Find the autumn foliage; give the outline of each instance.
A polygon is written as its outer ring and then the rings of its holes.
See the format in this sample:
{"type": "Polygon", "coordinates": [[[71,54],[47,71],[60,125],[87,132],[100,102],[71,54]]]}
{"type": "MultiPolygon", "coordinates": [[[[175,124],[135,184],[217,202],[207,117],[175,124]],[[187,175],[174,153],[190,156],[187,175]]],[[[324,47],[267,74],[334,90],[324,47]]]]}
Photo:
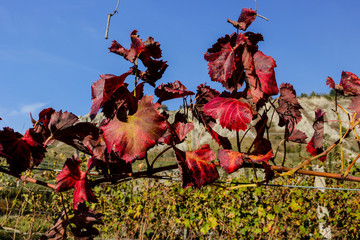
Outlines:
{"type": "MultiPolygon", "coordinates": [[[[276,64],[274,59],[259,50],[259,43],[265,39],[260,33],[246,31],[257,16],[256,10],[243,9],[237,21],[228,20],[237,30],[233,33],[220,38],[203,55],[208,64],[208,72],[211,80],[221,83],[224,88],[220,91],[201,83],[194,92],[189,90],[179,80],[169,83],[157,84],[168,67],[167,61],[162,60],[161,45],[150,36],[144,42],[135,30],[130,33],[131,44],[127,49],[115,40],[108,49],[130,63],[129,70],[119,76],[111,74],[104,74],[91,85],[92,106],[90,112],[92,119],[101,111],[104,115],[104,119],[99,126],[91,122],[80,122],[77,116],[72,113],[59,111],[50,108],[42,110],[37,119],[32,118],[33,126],[23,135],[7,127],[0,131],[0,156],[7,160],[9,174],[18,177],[25,171],[39,165],[45,156],[46,148],[56,140],[68,144],[88,156],[87,165],[76,157],[67,159],[62,170],[56,178],[57,182],[54,190],[61,192],[74,189],[73,195],[74,199],[73,214],[69,220],[64,212],[55,225],[46,236],[49,239],[61,239],[66,236],[66,228],[72,223],[77,227],[70,227],[74,235],[82,239],[90,239],[99,233],[93,225],[101,223],[101,216],[87,206],[85,202],[96,202],[97,198],[92,189],[95,185],[105,182],[115,183],[130,176],[153,176],[160,171],[178,168],[184,189],[190,186],[198,188],[216,181],[219,177],[218,167],[223,168],[228,174],[244,167],[262,168],[265,175],[263,183],[270,181],[282,171],[276,172],[274,166],[284,167],[285,159],[275,162],[276,151],[266,134],[272,121],[271,112],[279,117],[278,125],[284,128],[284,142],[294,142],[307,145],[306,149],[314,159],[308,160],[307,165],[320,154],[319,159],[325,161],[327,152],[323,145],[325,113],[320,109],[315,112],[313,137],[307,142],[308,136],[296,127],[302,118],[301,111],[302,107],[296,97],[296,92],[290,83],[277,84],[275,72],[276,64]],[[213,149],[207,144],[201,146],[197,149],[186,149],[179,147],[194,127],[193,121],[198,121],[220,147],[213,149]],[[161,169],[155,169],[147,156],[149,150],[160,145],[173,150],[176,160],[173,166],[161,169]],[[171,122],[167,113],[159,111],[161,103],[176,98],[192,99],[184,111],[179,111],[171,122]],[[238,135],[236,146],[232,146],[228,136],[222,136],[213,129],[216,123],[238,135]],[[246,150],[242,150],[240,136],[245,136],[250,129],[255,129],[256,134],[250,147],[246,150]],[[148,169],[144,172],[134,172],[131,165],[136,161],[144,161],[148,169]],[[154,87],[154,97],[143,93],[144,83],[154,87]],[[89,176],[90,169],[96,171],[101,177],[95,179],[89,176]],[[139,60],[145,69],[140,69],[139,60]]],[[[336,85],[331,77],[327,78],[327,84],[339,94],[346,96],[354,96],[350,108],[354,112],[354,116],[359,113],[360,79],[353,73],[343,72],[340,83],[336,85]]],[[[353,130],[358,123],[353,121],[349,131],[353,130]]]]}

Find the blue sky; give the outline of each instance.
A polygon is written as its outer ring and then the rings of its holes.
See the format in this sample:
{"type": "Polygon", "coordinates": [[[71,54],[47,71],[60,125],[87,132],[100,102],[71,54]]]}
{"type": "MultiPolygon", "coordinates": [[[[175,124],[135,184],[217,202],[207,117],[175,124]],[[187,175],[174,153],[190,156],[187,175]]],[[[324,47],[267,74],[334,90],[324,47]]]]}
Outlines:
{"type": "MultiPolygon", "coordinates": [[[[220,84],[210,82],[206,62],[203,58],[204,53],[219,37],[233,33],[235,29],[226,22],[227,17],[236,21],[243,7],[255,8],[254,0],[226,0],[168,1],[121,0],[118,12],[111,20],[109,39],[104,39],[108,12],[112,13],[118,0],[97,1],[93,0],[58,1],[40,0],[29,0],[0,1],[0,70],[1,74],[0,115],[0,127],[9,126],[22,133],[31,126],[29,112],[37,118],[38,111],[50,106],[57,110],[70,111],[77,115],[86,115],[91,109],[91,84],[98,79],[100,74],[109,73],[119,75],[126,72],[130,64],[107,50],[113,39],[127,47],[130,43],[130,32],[136,28],[143,41],[150,35],[160,42],[163,52],[163,59],[167,61],[169,66],[163,77],[157,84],[179,80],[190,90],[195,91],[198,85],[205,82],[222,91],[220,84]]],[[[276,76],[279,85],[283,82],[289,82],[293,84],[298,94],[311,92],[326,93],[330,90],[325,84],[326,76],[332,76],[338,83],[342,70],[350,71],[360,76],[359,58],[360,54],[360,20],[359,16],[360,2],[355,0],[320,0],[314,1],[258,0],[258,13],[269,18],[268,22],[259,18],[250,26],[249,31],[262,33],[265,41],[259,43],[260,50],[277,61],[276,76]]],[[[177,109],[182,102],[175,100],[164,102],[172,109],[177,109]]],[[[147,93],[152,95],[151,88],[147,88],[147,93]]]]}

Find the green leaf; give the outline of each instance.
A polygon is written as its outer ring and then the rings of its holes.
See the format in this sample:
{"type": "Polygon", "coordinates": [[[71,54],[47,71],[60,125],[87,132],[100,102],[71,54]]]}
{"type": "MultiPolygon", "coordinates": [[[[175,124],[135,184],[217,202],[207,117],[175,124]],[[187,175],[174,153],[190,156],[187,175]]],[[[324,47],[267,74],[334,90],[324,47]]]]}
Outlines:
{"type": "Polygon", "coordinates": [[[299,211],[297,210],[301,209],[301,207],[293,198],[290,205],[290,208],[294,211],[299,211]]]}
{"type": "Polygon", "coordinates": [[[210,226],[206,223],[205,223],[200,230],[203,235],[204,233],[204,235],[210,230],[210,226]]]}
{"type": "Polygon", "coordinates": [[[263,231],[259,228],[256,228],[253,233],[256,234],[258,234],[262,232],[263,231]]]}
{"type": "Polygon", "coordinates": [[[218,224],[217,221],[218,220],[214,217],[209,217],[208,222],[211,228],[214,229],[215,229],[218,224]]]}
{"type": "Polygon", "coordinates": [[[191,227],[191,223],[189,219],[185,219],[183,223],[185,227],[186,228],[190,228],[191,227]]]}
{"type": "Polygon", "coordinates": [[[266,216],[266,212],[264,208],[260,206],[258,209],[258,216],[261,218],[265,216],[266,216]]]}

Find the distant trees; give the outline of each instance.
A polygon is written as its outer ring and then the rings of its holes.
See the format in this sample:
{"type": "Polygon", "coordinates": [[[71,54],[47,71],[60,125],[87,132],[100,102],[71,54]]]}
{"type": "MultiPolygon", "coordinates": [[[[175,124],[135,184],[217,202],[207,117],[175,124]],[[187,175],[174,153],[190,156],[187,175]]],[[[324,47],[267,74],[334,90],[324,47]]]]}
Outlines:
{"type": "Polygon", "coordinates": [[[168,106],[164,104],[162,104],[160,108],[161,109],[165,111],[168,111],[168,106]]]}

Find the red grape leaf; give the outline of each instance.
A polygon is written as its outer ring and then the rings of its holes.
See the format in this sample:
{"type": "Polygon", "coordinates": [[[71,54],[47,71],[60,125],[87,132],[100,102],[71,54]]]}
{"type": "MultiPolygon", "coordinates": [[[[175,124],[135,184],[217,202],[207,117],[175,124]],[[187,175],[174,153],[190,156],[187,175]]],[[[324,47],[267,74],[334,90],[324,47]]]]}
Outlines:
{"type": "Polygon", "coordinates": [[[253,112],[251,106],[247,103],[241,100],[243,99],[238,100],[233,98],[216,97],[209,102],[204,106],[204,113],[213,117],[220,120],[220,125],[224,128],[228,128],[226,129],[239,131],[240,130],[247,130],[247,124],[251,122],[253,116],[253,112]]]}
{"type": "Polygon", "coordinates": [[[110,48],[109,47],[110,52],[112,52],[122,56],[127,60],[133,63],[137,55],[138,56],[144,49],[144,44],[137,34],[137,30],[133,30],[131,33],[131,45],[130,49],[126,49],[116,41],[114,40],[110,48]]]}
{"type": "Polygon", "coordinates": [[[302,108],[296,97],[296,92],[293,88],[293,86],[289,83],[282,83],[280,87],[280,93],[279,102],[278,100],[279,105],[276,109],[276,110],[279,114],[280,119],[279,124],[279,126],[285,126],[285,125],[290,122],[294,122],[296,125],[302,118],[300,110],[302,108]]]}
{"type": "Polygon", "coordinates": [[[9,165],[9,171],[15,174],[19,174],[27,169],[31,168],[31,161],[33,162],[34,166],[38,166],[41,162],[45,155],[46,150],[41,143],[39,143],[33,139],[28,129],[24,136],[10,128],[6,127],[2,130],[0,130],[0,144],[1,148],[0,152],[0,156],[4,157],[9,165]]]}
{"type": "Polygon", "coordinates": [[[80,177],[84,177],[80,169],[80,165],[81,161],[77,159],[73,158],[68,158],[66,161],[62,170],[58,175],[57,177],[57,181],[56,188],[57,192],[61,192],[66,191],[70,189],[76,185],[74,184],[82,178],[80,177]]]}
{"type": "Polygon", "coordinates": [[[216,142],[224,148],[227,149],[231,149],[232,147],[231,143],[227,137],[224,137],[220,135],[212,129],[209,125],[210,124],[205,124],[205,126],[208,132],[216,142]]]}
{"type": "Polygon", "coordinates": [[[158,60],[157,59],[161,58],[161,53],[160,44],[150,37],[144,42],[138,37],[136,29],[131,34],[131,39],[132,43],[130,49],[126,49],[114,40],[109,50],[113,52],[122,56],[127,60],[133,63],[137,56],[143,63],[147,70],[144,72],[134,68],[131,69],[132,74],[136,74],[139,78],[148,83],[155,88],[155,82],[160,79],[168,66],[166,61],[158,60]]]}
{"type": "Polygon", "coordinates": [[[160,103],[166,100],[168,100],[178,98],[182,98],[189,95],[194,95],[194,93],[190,91],[186,90],[188,89],[179,81],[177,79],[174,83],[170,83],[164,84],[164,83],[158,86],[155,90],[155,95],[159,98],[158,103],[160,103]]]}
{"type": "Polygon", "coordinates": [[[196,99],[196,107],[201,110],[204,110],[202,109],[203,105],[204,105],[217,96],[221,95],[220,94],[218,91],[206,85],[202,84],[200,84],[197,88],[197,92],[195,97],[196,99]]]}
{"type": "Polygon", "coordinates": [[[273,156],[273,152],[271,149],[269,152],[264,155],[245,155],[245,161],[247,161],[256,163],[260,163],[264,162],[268,163],[268,162],[273,156]]]}
{"type": "Polygon", "coordinates": [[[22,138],[22,140],[26,142],[30,150],[31,154],[31,156],[34,166],[38,166],[42,161],[45,156],[45,154],[46,150],[44,146],[33,137],[34,133],[32,128],[31,128],[27,130],[22,138]]]}
{"type": "Polygon", "coordinates": [[[71,126],[57,131],[53,136],[53,138],[57,140],[65,143],[77,149],[78,150],[87,154],[90,154],[89,149],[85,146],[83,141],[87,137],[91,135],[92,139],[96,139],[100,137],[99,133],[100,129],[97,127],[95,123],[85,122],[78,122],[71,126]]]}
{"type": "Polygon", "coordinates": [[[76,182],[74,188],[74,209],[77,209],[79,204],[85,202],[85,201],[90,202],[98,202],[98,201],[92,190],[88,181],[86,177],[86,174],[87,173],[82,173],[82,175],[85,175],[84,177],[81,177],[81,179],[77,181],[76,182]]]}
{"type": "Polygon", "coordinates": [[[57,192],[61,192],[66,191],[74,187],[75,188],[74,193],[74,209],[78,208],[79,203],[86,201],[97,202],[97,200],[91,189],[91,188],[86,177],[87,173],[80,170],[80,165],[81,161],[76,158],[68,158],[65,163],[63,168],[56,178],[57,179],[56,190],[57,192]]]}
{"type": "Polygon", "coordinates": [[[137,73],[137,75],[140,79],[154,87],[155,87],[155,82],[161,78],[168,66],[167,63],[167,61],[157,60],[150,60],[147,64],[147,70],[144,72],[139,70],[135,71],[133,68],[133,73],[134,75],[136,71],[137,73]]]}
{"type": "Polygon", "coordinates": [[[119,76],[117,76],[110,74],[106,74],[100,75],[100,79],[98,81],[94,82],[91,88],[92,92],[92,99],[93,103],[92,105],[90,114],[92,119],[94,118],[101,107],[108,101],[109,101],[112,96],[117,90],[123,86],[124,86],[124,82],[128,75],[129,76],[132,72],[132,70],[129,70],[129,71],[119,76]]]}
{"type": "Polygon", "coordinates": [[[314,130],[315,130],[314,134],[314,138],[315,142],[314,143],[314,147],[319,148],[323,147],[323,143],[324,127],[324,118],[325,112],[321,112],[323,111],[320,109],[318,109],[315,113],[315,121],[313,125],[314,130]]]}
{"type": "Polygon", "coordinates": [[[193,186],[194,186],[195,181],[192,176],[188,167],[186,163],[186,153],[183,151],[182,151],[174,146],[173,148],[175,153],[175,155],[179,169],[180,174],[182,182],[182,186],[183,188],[187,188],[193,186]]]}
{"type": "Polygon", "coordinates": [[[53,138],[55,138],[58,132],[59,132],[62,130],[72,126],[77,122],[78,122],[78,117],[72,113],[68,112],[67,111],[63,112],[61,110],[52,114],[48,127],[50,131],[53,138]]]}
{"type": "Polygon", "coordinates": [[[232,24],[235,28],[245,31],[251,24],[255,19],[257,15],[256,11],[247,8],[243,8],[237,22],[236,22],[232,20],[228,19],[228,22],[232,24]]]}
{"type": "Polygon", "coordinates": [[[41,237],[41,239],[54,240],[63,240],[67,239],[66,228],[67,227],[69,223],[66,217],[66,213],[65,210],[64,210],[61,215],[58,219],[56,219],[55,223],[49,230],[46,234],[41,237]]]}
{"type": "Polygon", "coordinates": [[[213,89],[206,85],[200,84],[197,88],[197,92],[195,97],[196,101],[196,102],[191,109],[195,118],[201,123],[205,124],[209,124],[212,128],[215,124],[216,122],[215,118],[214,120],[211,116],[204,115],[203,110],[204,105],[217,96],[221,94],[220,93],[214,89],[213,89]]]}
{"type": "Polygon", "coordinates": [[[334,80],[330,77],[327,77],[326,85],[329,85],[330,88],[335,89],[335,84],[334,80]]]}
{"type": "Polygon", "coordinates": [[[263,168],[264,166],[265,178],[266,182],[269,182],[270,181],[275,177],[275,173],[274,172],[271,168],[271,166],[267,163],[269,162],[262,162],[263,168]]]}
{"type": "Polygon", "coordinates": [[[228,173],[231,173],[239,169],[242,165],[244,161],[256,163],[261,163],[263,162],[268,163],[268,162],[273,156],[272,150],[271,150],[267,153],[264,155],[249,155],[244,153],[238,152],[232,150],[224,149],[219,149],[218,158],[220,162],[220,166],[228,173]]]}
{"type": "Polygon", "coordinates": [[[209,144],[205,144],[200,149],[193,151],[186,151],[186,159],[185,163],[189,170],[190,174],[194,180],[197,187],[200,188],[204,185],[212,182],[219,178],[219,175],[217,170],[215,164],[210,161],[216,160],[216,153],[212,150],[211,150],[209,144]]]}
{"type": "Polygon", "coordinates": [[[229,174],[239,169],[242,165],[244,161],[243,156],[244,158],[244,153],[242,153],[226,149],[219,149],[218,154],[218,158],[220,162],[220,166],[229,174]]]}
{"type": "Polygon", "coordinates": [[[79,120],[77,116],[71,113],[59,111],[52,114],[49,123],[48,127],[50,131],[50,135],[49,139],[52,139],[47,141],[47,145],[51,144],[54,140],[58,140],[63,142],[79,150],[88,154],[90,153],[87,149],[82,142],[84,138],[90,135],[94,138],[99,138],[99,129],[94,123],[86,122],[78,122],[79,120]]]}
{"type": "Polygon", "coordinates": [[[267,124],[268,118],[265,112],[264,112],[261,117],[259,121],[256,123],[255,127],[257,134],[255,139],[253,143],[254,149],[252,152],[253,156],[254,155],[262,154],[261,155],[268,153],[272,148],[271,143],[268,139],[264,138],[264,134],[266,129],[267,129],[267,124]]]}
{"type": "Polygon", "coordinates": [[[45,127],[43,128],[48,128],[48,124],[50,120],[51,116],[55,111],[53,108],[46,108],[48,109],[44,109],[39,113],[39,117],[38,121],[34,120],[31,115],[31,120],[33,124],[33,126],[35,129],[38,124],[39,123],[45,127]]]}
{"type": "Polygon", "coordinates": [[[132,173],[132,167],[131,163],[128,163],[121,159],[120,158],[117,154],[112,151],[110,154],[111,155],[106,155],[106,158],[108,171],[113,179],[118,179],[124,173],[132,173]]]}
{"type": "Polygon", "coordinates": [[[226,35],[224,38],[220,38],[207,52],[204,56],[205,60],[208,61],[209,73],[212,81],[225,82],[232,76],[233,72],[236,68],[235,63],[235,54],[233,46],[230,44],[233,43],[234,45],[234,39],[236,39],[236,34],[232,34],[231,36],[226,35]]]}
{"type": "Polygon", "coordinates": [[[48,109],[44,109],[39,113],[39,117],[38,121],[34,120],[31,114],[30,115],[33,126],[33,130],[31,132],[32,137],[38,142],[42,144],[43,144],[50,135],[50,131],[48,127],[49,122],[51,118],[51,115],[56,111],[52,108],[46,108],[48,109]]]}
{"type": "Polygon", "coordinates": [[[350,72],[343,71],[342,74],[340,84],[340,86],[342,86],[346,95],[360,95],[360,78],[356,75],[350,72]]]}
{"type": "Polygon", "coordinates": [[[228,138],[221,136],[212,129],[215,125],[216,124],[216,120],[212,117],[208,115],[205,115],[203,111],[204,107],[204,105],[210,101],[212,99],[219,94],[216,90],[212,89],[208,86],[204,86],[202,84],[198,86],[196,97],[196,102],[191,108],[193,115],[200,123],[204,124],[205,127],[208,132],[217,143],[227,149],[231,149],[232,147],[230,142],[228,138]]]}
{"type": "MultiPolygon", "coordinates": [[[[315,121],[313,125],[314,131],[315,129],[314,134],[312,138],[307,145],[307,151],[312,155],[310,156],[315,156],[323,152],[324,151],[323,146],[324,126],[324,117],[325,113],[324,111],[323,113],[321,109],[318,109],[315,113],[315,121]]],[[[326,160],[326,156],[323,156],[318,159],[324,162],[326,160]]]]}
{"type": "Polygon", "coordinates": [[[270,151],[272,150],[272,145],[270,141],[268,139],[264,138],[255,138],[253,146],[254,150],[251,151],[251,154],[254,155],[264,155],[270,151]]]}
{"type": "Polygon", "coordinates": [[[145,47],[143,52],[141,53],[139,57],[143,63],[146,68],[150,62],[153,59],[158,59],[162,57],[162,52],[160,48],[160,44],[153,39],[152,37],[148,37],[144,44],[145,47]]]}
{"type": "Polygon", "coordinates": [[[155,145],[160,137],[165,133],[167,127],[165,119],[157,110],[161,105],[152,103],[152,96],[145,96],[138,102],[138,109],[136,113],[128,117],[127,122],[122,122],[116,118],[112,119],[109,123],[101,127],[109,155],[112,149],[119,154],[119,157],[127,162],[131,162],[134,160],[144,158],[147,150],[155,145]]]}
{"type": "Polygon", "coordinates": [[[91,135],[86,136],[83,140],[83,143],[86,148],[87,148],[91,155],[97,159],[105,161],[105,157],[106,145],[102,135],[100,133],[98,137],[95,137],[91,135]]]}
{"type": "Polygon", "coordinates": [[[268,95],[277,95],[279,92],[277,84],[275,77],[275,73],[274,68],[276,67],[276,63],[274,59],[272,57],[264,55],[261,51],[257,51],[253,56],[256,73],[260,82],[262,92],[268,95]]]}
{"type": "Polygon", "coordinates": [[[287,139],[290,141],[298,143],[302,143],[302,144],[306,143],[306,139],[307,137],[305,133],[297,129],[293,129],[293,130],[290,135],[287,139]]]}
{"type": "Polygon", "coordinates": [[[188,123],[178,122],[174,124],[176,134],[178,138],[178,141],[181,142],[183,141],[188,133],[194,129],[194,124],[190,122],[191,123],[188,123]]]}
{"type": "Polygon", "coordinates": [[[356,114],[355,119],[357,120],[360,116],[360,96],[356,96],[354,97],[353,97],[349,106],[349,110],[353,111],[353,114],[356,114]]]}
{"type": "Polygon", "coordinates": [[[98,229],[97,229],[93,226],[96,224],[103,224],[103,221],[101,219],[103,216],[103,214],[97,213],[93,210],[88,207],[85,203],[81,203],[80,205],[79,203],[78,209],[74,211],[74,215],[70,220],[71,223],[75,224],[76,228],[72,228],[71,230],[75,237],[75,239],[93,239],[93,237],[97,236],[100,234],[98,229]]]}
{"type": "Polygon", "coordinates": [[[267,112],[264,112],[261,117],[255,125],[255,127],[257,134],[256,138],[263,138],[265,132],[267,128],[268,117],[266,113],[267,112]]]}
{"type": "Polygon", "coordinates": [[[159,139],[159,142],[162,142],[168,145],[173,145],[181,143],[186,137],[187,134],[194,129],[194,124],[192,123],[175,122],[172,124],[168,124],[168,128],[166,134],[165,132],[164,136],[159,139]]]}
{"type": "MultiPolygon", "coordinates": [[[[315,156],[322,153],[323,151],[323,149],[321,148],[315,148],[314,145],[315,140],[313,136],[310,141],[308,143],[306,147],[307,151],[309,152],[311,156],[315,156]]],[[[326,160],[326,156],[323,156],[318,159],[323,162],[326,160]]]]}
{"type": "Polygon", "coordinates": [[[257,49],[253,49],[253,46],[245,46],[245,47],[242,54],[242,62],[244,66],[245,72],[245,78],[248,85],[249,90],[248,95],[251,95],[252,100],[255,105],[260,99],[261,99],[265,96],[261,88],[261,84],[256,74],[256,72],[253,54],[255,53],[253,52],[258,50],[257,49]]]}
{"type": "Polygon", "coordinates": [[[137,108],[137,98],[140,97],[141,93],[140,91],[135,98],[134,93],[130,93],[128,89],[127,88],[127,84],[125,84],[125,85],[119,88],[111,97],[108,101],[104,103],[102,111],[104,115],[108,120],[114,118],[115,116],[119,119],[123,121],[126,121],[128,115],[132,115],[136,112],[137,108]]]}
{"type": "Polygon", "coordinates": [[[326,85],[327,84],[331,88],[337,91],[339,94],[347,96],[355,96],[360,95],[360,78],[356,75],[350,72],[344,71],[342,71],[341,80],[340,79],[340,84],[335,84],[334,80],[330,77],[327,77],[326,85]]]}

